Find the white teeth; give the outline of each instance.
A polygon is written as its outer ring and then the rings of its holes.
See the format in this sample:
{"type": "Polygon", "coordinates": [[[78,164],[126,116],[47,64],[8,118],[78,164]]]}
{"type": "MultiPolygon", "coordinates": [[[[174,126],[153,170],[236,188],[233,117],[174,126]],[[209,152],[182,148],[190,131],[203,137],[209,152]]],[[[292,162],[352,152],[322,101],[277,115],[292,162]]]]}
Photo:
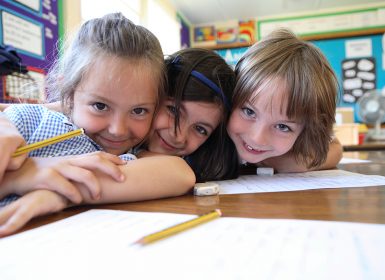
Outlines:
{"type": "Polygon", "coordinates": [[[246,148],[251,151],[254,150],[251,146],[247,145],[246,144],[246,148]]]}

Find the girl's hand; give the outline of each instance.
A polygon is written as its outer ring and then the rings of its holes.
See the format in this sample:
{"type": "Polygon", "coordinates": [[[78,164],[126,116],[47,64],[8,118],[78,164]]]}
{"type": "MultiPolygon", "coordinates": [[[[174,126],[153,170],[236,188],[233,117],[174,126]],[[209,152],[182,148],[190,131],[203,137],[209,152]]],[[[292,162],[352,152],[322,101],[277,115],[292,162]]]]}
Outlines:
{"type": "Polygon", "coordinates": [[[12,154],[20,147],[25,145],[25,141],[23,137],[19,133],[17,129],[9,120],[2,116],[0,116],[0,132],[1,130],[0,139],[0,145],[1,149],[0,160],[0,181],[2,180],[4,172],[7,170],[15,170],[19,168],[23,163],[27,157],[26,154],[19,156],[15,158],[12,158],[12,154]]]}
{"type": "Polygon", "coordinates": [[[3,208],[0,208],[0,238],[14,233],[23,226],[30,220],[35,217],[59,211],[67,207],[68,201],[60,195],[54,192],[46,190],[36,190],[27,194],[3,208]]]}
{"type": "Polygon", "coordinates": [[[79,183],[86,188],[93,200],[99,200],[101,193],[101,189],[99,181],[94,172],[104,173],[120,183],[126,179],[118,166],[126,163],[115,155],[102,152],[93,153],[68,157],[40,158],[28,158],[23,166],[19,170],[7,172],[3,182],[0,187],[0,198],[11,193],[22,195],[36,189],[43,189],[55,191],[68,199],[75,204],[81,203],[83,199],[81,193],[73,183],[79,183]]]}

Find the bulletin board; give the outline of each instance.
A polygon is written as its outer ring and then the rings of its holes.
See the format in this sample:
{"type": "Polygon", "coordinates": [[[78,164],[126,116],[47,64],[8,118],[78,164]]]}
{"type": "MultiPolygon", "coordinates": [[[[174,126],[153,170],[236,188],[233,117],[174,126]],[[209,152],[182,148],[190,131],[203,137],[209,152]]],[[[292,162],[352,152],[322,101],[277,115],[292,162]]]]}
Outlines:
{"type": "Polygon", "coordinates": [[[44,101],[45,97],[44,84],[45,76],[52,63],[58,54],[59,25],[59,13],[61,10],[61,0],[0,0],[0,43],[4,45],[10,45],[15,48],[22,60],[22,63],[27,66],[28,71],[28,75],[9,75],[0,77],[0,102],[6,103],[21,102],[26,102],[35,103],[44,101]]]}
{"type": "Polygon", "coordinates": [[[341,91],[339,106],[355,106],[357,99],[367,91],[373,89],[385,89],[385,49],[384,51],[385,37],[384,33],[365,36],[314,41],[312,42],[321,49],[331,64],[339,80],[341,91]]]}

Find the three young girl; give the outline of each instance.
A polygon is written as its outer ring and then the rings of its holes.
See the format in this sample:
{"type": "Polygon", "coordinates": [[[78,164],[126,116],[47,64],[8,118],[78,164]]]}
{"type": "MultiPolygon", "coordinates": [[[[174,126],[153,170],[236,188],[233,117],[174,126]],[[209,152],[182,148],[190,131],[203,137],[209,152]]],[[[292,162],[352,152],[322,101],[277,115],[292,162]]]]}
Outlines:
{"type": "MultiPolygon", "coordinates": [[[[311,45],[298,39],[291,33],[285,30],[273,33],[270,37],[256,44],[236,66],[237,84],[233,100],[233,110],[227,130],[236,145],[240,160],[258,164],[271,164],[277,171],[303,171],[308,169],[335,167],[341,156],[341,146],[337,143],[331,144],[332,127],[337,95],[337,87],[334,75],[322,54],[311,45]],[[314,131],[320,131],[321,139],[316,145],[309,143],[314,137],[314,131]],[[304,73],[321,73],[325,74],[306,78],[304,73]],[[276,56],[268,55],[278,44],[276,56]],[[291,63],[284,63],[289,57],[296,57],[291,63]],[[311,146],[304,148],[304,153],[300,148],[304,143],[311,146]],[[312,117],[310,126],[304,121],[312,117]],[[322,143],[319,154],[316,147],[322,143]],[[335,147],[328,153],[328,146],[335,147]],[[313,91],[311,81],[316,88],[313,91]],[[295,44],[294,48],[287,47],[295,44]],[[301,89],[304,85],[306,92],[301,89]],[[276,137],[281,141],[275,142],[276,137]]],[[[211,79],[202,74],[202,70],[194,68],[202,61],[202,66],[205,59],[194,64],[183,58],[183,51],[168,62],[169,70],[174,71],[174,75],[185,78],[169,83],[179,89],[184,89],[183,85],[189,79],[202,87],[211,91],[208,100],[216,100],[223,117],[208,103],[196,101],[199,94],[194,97],[195,87],[191,98],[182,90],[175,90],[171,87],[169,96],[160,108],[158,123],[155,117],[153,133],[145,145],[150,151],[183,156],[191,155],[188,160],[200,179],[215,179],[230,178],[236,175],[238,161],[231,149],[231,141],[226,142],[222,151],[230,159],[219,164],[221,170],[203,170],[201,163],[210,156],[210,149],[214,148],[220,136],[226,137],[225,127],[230,105],[228,91],[223,91],[223,82],[210,83],[211,79]],[[204,111],[209,105],[210,117],[193,114],[199,109],[204,111]],[[181,72],[181,65],[190,67],[181,72]],[[193,145],[188,144],[188,139],[193,139],[193,145]],[[194,161],[194,152],[198,155],[195,159],[202,159],[194,161]]],[[[10,205],[0,213],[0,224],[7,224],[0,229],[0,233],[8,234],[34,216],[62,209],[63,202],[61,196],[51,193],[42,193],[41,197],[46,197],[45,204],[51,207],[38,206],[36,197],[30,200],[26,196],[23,204],[22,199],[10,205]],[[17,214],[28,208],[32,215],[24,217],[17,214]],[[13,226],[11,221],[16,221],[17,227],[13,226]]],[[[105,200],[106,196],[104,193],[100,202],[129,201],[127,197],[116,195],[115,199],[105,200]]],[[[140,160],[127,163],[134,166],[140,160]]],[[[101,176],[103,181],[112,179],[101,176]]],[[[174,168],[167,163],[167,168],[174,168]]],[[[155,196],[160,194],[153,190],[155,196]]],[[[83,197],[88,195],[83,191],[83,197]]],[[[216,161],[212,161],[213,168],[216,161]]]]}

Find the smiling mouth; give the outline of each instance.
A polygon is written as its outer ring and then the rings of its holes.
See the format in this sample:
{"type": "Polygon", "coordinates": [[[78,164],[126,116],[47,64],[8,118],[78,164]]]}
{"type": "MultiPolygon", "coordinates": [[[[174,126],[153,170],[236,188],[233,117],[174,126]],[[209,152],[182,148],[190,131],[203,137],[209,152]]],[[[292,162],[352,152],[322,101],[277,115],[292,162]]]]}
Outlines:
{"type": "Polygon", "coordinates": [[[106,138],[102,136],[98,136],[102,139],[101,140],[111,144],[112,145],[116,146],[125,144],[125,142],[126,144],[128,139],[116,140],[115,139],[113,140],[106,138]]]}
{"type": "Polygon", "coordinates": [[[171,145],[166,141],[161,136],[158,131],[157,134],[161,142],[166,149],[171,150],[177,150],[177,148],[171,145]]]}
{"type": "Polygon", "coordinates": [[[260,154],[266,152],[266,150],[261,150],[255,149],[244,142],[243,141],[243,145],[247,151],[248,151],[255,154],[260,154]]]}

